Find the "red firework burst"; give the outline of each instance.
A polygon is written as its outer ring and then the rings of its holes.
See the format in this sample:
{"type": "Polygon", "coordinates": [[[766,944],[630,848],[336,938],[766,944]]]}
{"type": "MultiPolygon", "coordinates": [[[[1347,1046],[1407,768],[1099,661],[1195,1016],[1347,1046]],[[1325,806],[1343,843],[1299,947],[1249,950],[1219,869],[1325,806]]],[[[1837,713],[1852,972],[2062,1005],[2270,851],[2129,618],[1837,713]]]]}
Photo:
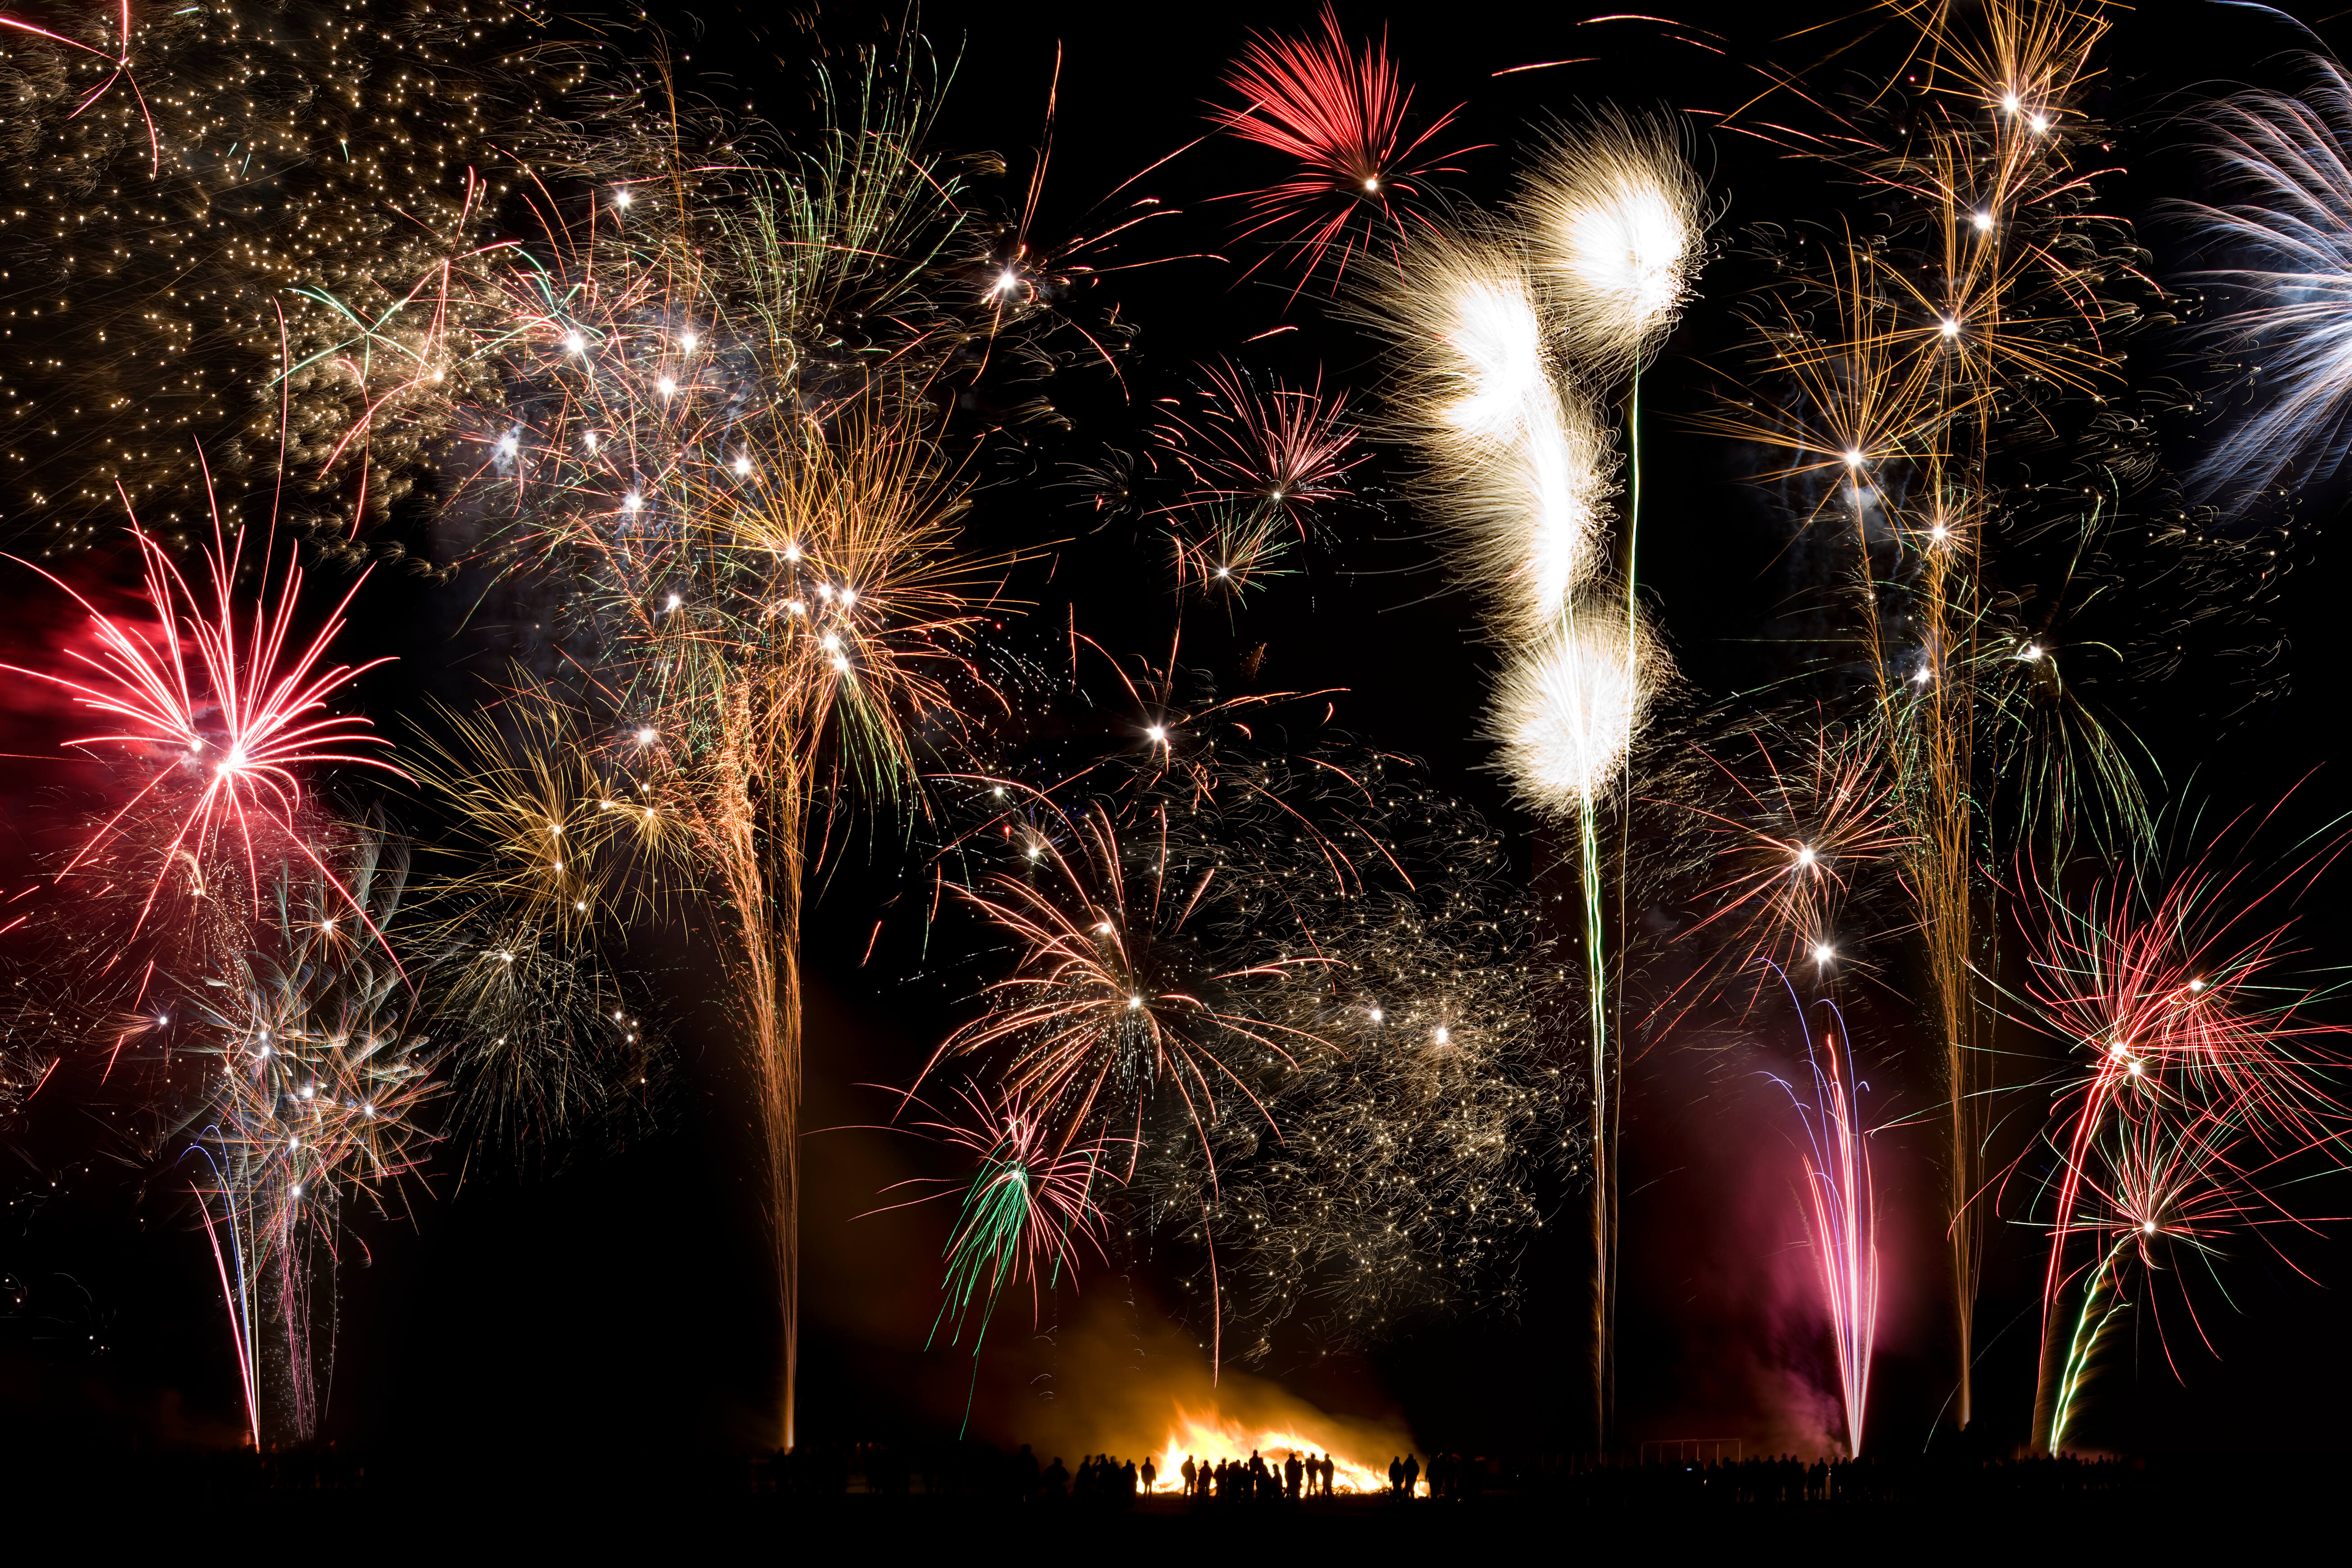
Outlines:
{"type": "Polygon", "coordinates": [[[1215,109],[1213,118],[1223,130],[1294,158],[1300,167],[1290,178],[1244,195],[1254,214],[1244,236],[1283,227],[1281,243],[1304,261],[1299,286],[1318,270],[1336,245],[1340,252],[1334,281],[1356,249],[1372,242],[1377,229],[1386,227],[1392,245],[1402,240],[1402,217],[1412,215],[1406,204],[1423,195],[1414,182],[1454,168],[1443,161],[1473,149],[1433,150],[1428,143],[1459,114],[1461,105],[1448,110],[1410,142],[1403,141],[1411,95],[1387,55],[1385,37],[1357,53],[1343,36],[1335,11],[1326,5],[1321,39],[1255,36],[1224,80],[1245,101],[1215,109]]]}
{"type": "Polygon", "coordinates": [[[308,642],[297,642],[294,616],[302,584],[300,567],[289,559],[273,598],[268,587],[247,610],[234,596],[244,537],[225,543],[217,528],[206,553],[208,595],[200,595],[157,542],[134,523],[130,531],[144,563],[142,595],[155,618],[145,626],[104,614],[63,582],[37,567],[85,610],[96,651],[67,650],[61,658],[81,668],[74,674],[0,665],[65,691],[75,704],[120,727],[62,741],[61,749],[104,748],[131,760],[146,776],[134,795],[84,845],[60,877],[100,856],[160,804],[168,822],[156,875],[131,934],[144,925],[175,863],[194,866],[201,888],[216,856],[226,847],[241,859],[258,910],[264,879],[258,863],[268,846],[287,846],[340,889],[298,825],[305,796],[300,770],[341,762],[399,773],[381,757],[350,748],[384,745],[364,717],[332,713],[327,700],[387,658],[359,666],[324,664],[361,578],[308,642]]]}

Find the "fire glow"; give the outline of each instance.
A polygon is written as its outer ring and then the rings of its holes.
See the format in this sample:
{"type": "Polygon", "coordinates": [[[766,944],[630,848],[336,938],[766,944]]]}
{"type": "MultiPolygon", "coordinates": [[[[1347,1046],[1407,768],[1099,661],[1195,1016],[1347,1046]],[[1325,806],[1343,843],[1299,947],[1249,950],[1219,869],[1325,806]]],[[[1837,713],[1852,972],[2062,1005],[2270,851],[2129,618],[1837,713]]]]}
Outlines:
{"type": "Polygon", "coordinates": [[[1373,1494],[1389,1490],[1385,1459],[1358,1460],[1290,1426],[1255,1430],[1239,1421],[1221,1420],[1214,1411],[1200,1415],[1179,1406],[1159,1454],[1159,1489],[1172,1490],[1181,1487],[1181,1466],[1188,1456],[1213,1467],[1219,1458],[1245,1460],[1255,1451],[1276,1469],[1294,1451],[1305,1461],[1328,1453],[1335,1465],[1333,1488],[1336,1493],[1373,1494]]]}

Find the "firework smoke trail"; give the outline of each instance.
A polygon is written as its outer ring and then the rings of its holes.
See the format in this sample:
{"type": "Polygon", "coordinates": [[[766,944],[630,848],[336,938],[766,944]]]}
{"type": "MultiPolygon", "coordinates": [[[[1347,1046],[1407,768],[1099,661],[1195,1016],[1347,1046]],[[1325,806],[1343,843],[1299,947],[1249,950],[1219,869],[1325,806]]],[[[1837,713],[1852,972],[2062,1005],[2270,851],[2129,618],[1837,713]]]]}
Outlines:
{"type": "Polygon", "coordinates": [[[0,665],[65,691],[76,705],[125,727],[61,742],[66,748],[102,747],[126,753],[147,776],[133,796],[100,827],[59,877],[114,847],[126,824],[154,802],[177,818],[130,936],[145,925],[173,871],[184,863],[194,868],[194,896],[204,897],[216,852],[226,847],[242,864],[257,916],[266,887],[262,860],[289,850],[325,875],[299,820],[304,810],[303,770],[341,762],[400,773],[384,757],[346,748],[384,744],[363,716],[334,714],[327,701],[388,658],[356,667],[324,663],[364,573],[306,643],[296,638],[295,616],[304,577],[290,557],[272,597],[266,578],[260,602],[245,609],[235,596],[246,533],[223,541],[216,520],[203,595],[188,583],[157,541],[134,524],[130,531],[145,565],[142,594],[156,620],[146,626],[105,615],[53,574],[41,573],[83,608],[96,652],[65,651],[79,675],[0,665]]]}
{"type": "Polygon", "coordinates": [[[2310,54],[2302,58],[2314,81],[2294,95],[2250,91],[2204,105],[2191,117],[2222,200],[2166,203],[2171,214],[2189,224],[2196,249],[2226,263],[2189,272],[2183,280],[2216,289],[2231,306],[2194,331],[2193,341],[2210,351],[2258,354],[2267,403],[2214,440],[2185,477],[2190,494],[2234,517],[2273,493],[2291,472],[2302,483],[2329,481],[2352,459],[2352,333],[2346,325],[2352,297],[2352,87],[2336,60],[2310,54]]]}
{"type": "Polygon", "coordinates": [[[2158,1267],[2150,1248],[2176,1242],[2207,1253],[2223,1231],[2297,1223],[2259,1181],[2289,1161],[2312,1155],[2344,1164],[2347,1114],[2325,1079],[2343,1064],[2342,1029],[2304,1018],[2310,996],[2272,977],[2285,957],[2286,926],[2238,934],[2266,905],[2303,886],[2343,849],[2341,838],[2322,843],[2287,879],[2252,891],[2234,918],[2220,913],[2225,899],[2249,892],[2250,870],[2201,865],[2177,878],[2155,899],[2124,878],[2094,889],[2078,909],[2045,889],[2038,894],[2025,1006],[2032,1026],[2090,1058],[2059,1099],[2052,1142],[2060,1159],[2042,1296],[2042,1357],[2035,1415],[2037,1438],[2053,1449],[2063,1442],[2099,1333],[2092,1320],[2122,1309],[2120,1270],[2137,1260],[2143,1273],[2158,1267]],[[2072,1237],[2080,1231],[2106,1237],[2071,1335],[2061,1329],[2072,1237]],[[2101,1308],[2101,1289],[2116,1299],[2101,1308]]]}
{"type": "Polygon", "coordinates": [[[1429,222],[1409,205],[1425,193],[1414,183],[1453,169],[1444,162],[1473,149],[1436,150],[1427,146],[1461,110],[1449,110],[1409,142],[1403,140],[1412,94],[1388,57],[1385,41],[1355,53],[1341,30],[1335,10],[1326,4],[1321,40],[1254,37],[1224,81],[1244,102],[1215,110],[1213,121],[1228,133],[1291,157],[1301,166],[1296,176],[1246,195],[1252,216],[1244,236],[1279,228],[1278,241],[1300,260],[1299,289],[1320,269],[1336,244],[1339,248],[1335,284],[1353,255],[1386,236],[1391,256],[1404,247],[1405,217],[1426,228],[1429,222]]]}

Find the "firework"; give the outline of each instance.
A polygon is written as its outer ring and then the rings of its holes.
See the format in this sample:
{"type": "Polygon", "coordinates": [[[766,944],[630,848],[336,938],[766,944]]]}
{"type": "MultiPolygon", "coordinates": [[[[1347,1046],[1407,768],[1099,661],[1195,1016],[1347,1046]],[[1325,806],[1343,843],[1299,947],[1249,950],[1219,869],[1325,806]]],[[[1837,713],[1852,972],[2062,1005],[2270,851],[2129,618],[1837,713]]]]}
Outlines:
{"type": "MultiPolygon", "coordinates": [[[[999,257],[955,162],[921,150],[938,98],[919,39],[898,57],[863,56],[854,93],[818,79],[824,125],[782,171],[754,169],[692,113],[604,178],[593,205],[559,222],[507,271],[505,328],[481,353],[500,392],[461,411],[486,452],[464,500],[484,560],[552,586],[563,607],[554,636],[575,642],[588,672],[575,702],[585,766],[616,802],[657,815],[680,887],[716,906],[762,1131],[785,1362],[782,1442],[793,1443],[798,1282],[799,929],[804,878],[857,805],[921,806],[913,786],[918,755],[951,743],[966,723],[963,703],[992,700],[970,655],[1007,562],[971,558],[958,544],[964,484],[936,408],[961,395],[950,384],[1066,325],[1076,271],[1053,269],[1024,239],[999,257]]],[[[634,890],[646,858],[634,848],[614,865],[634,890]]],[[[578,956],[541,941],[557,971],[578,956]]]]}
{"type": "Polygon", "coordinates": [[[1357,433],[1345,423],[1346,394],[1325,397],[1320,387],[1294,388],[1276,382],[1263,393],[1244,373],[1229,363],[1203,368],[1208,385],[1202,415],[1162,427],[1170,446],[1195,479],[1192,500],[1267,504],[1281,509],[1310,509],[1345,497],[1349,471],[1366,460],[1368,454],[1349,455],[1357,433]]]}
{"type": "Polygon", "coordinates": [[[1753,722],[1731,738],[1736,748],[1706,755],[1707,770],[1723,795],[1719,803],[1690,807],[1707,846],[1713,879],[1698,894],[1707,910],[1684,935],[1717,941],[1726,958],[1720,968],[1764,983],[1764,965],[1781,973],[1821,972],[1835,959],[1855,956],[1840,942],[1840,914],[1859,891],[1876,892],[1887,871],[1905,863],[1914,847],[1875,734],[1820,721],[1802,730],[1753,722]]]}
{"type": "Polygon", "coordinates": [[[1895,6],[1907,48],[1885,91],[1853,104],[1829,142],[1787,142],[1801,156],[1826,158],[1885,200],[1888,234],[1811,240],[1755,319],[1757,356],[1773,374],[1727,396],[1717,427],[1760,449],[1799,523],[1843,532],[1843,646],[1859,648],[1875,710],[1856,723],[1885,758],[1911,926],[1920,933],[1930,984],[1924,1007],[1944,1055],[1950,1260],[1959,1371],[1954,1414],[1962,1427],[1973,1419],[1973,1314],[1986,1236],[1979,1205],[1991,1122],[1983,975],[1986,912],[1998,893],[1979,873],[2011,832],[2063,854],[2081,830],[2122,858],[2137,854],[2148,820],[2133,759],[2059,678],[2059,628],[2110,584],[2116,500],[2148,471],[2147,450],[2101,434],[2086,441],[2081,463],[2095,484],[2031,487],[2007,500],[2001,463],[2052,438],[2060,399],[2103,403],[2115,381],[2115,338],[2151,315],[2126,227],[2093,207],[2091,160],[2112,145],[2082,111],[2092,48],[2107,25],[2099,10],[2051,0],[2005,0],[1965,14],[1923,5],[1895,6]]]}
{"type": "Polygon", "coordinates": [[[82,847],[67,872],[124,846],[124,827],[160,813],[171,820],[161,843],[134,846],[152,865],[152,879],[130,934],[137,935],[174,877],[183,877],[189,898],[235,896],[221,882],[238,869],[256,914],[260,912],[268,860],[288,852],[326,871],[307,846],[305,773],[338,762],[398,773],[380,754],[358,749],[383,744],[362,716],[333,713],[328,701],[384,659],[356,667],[325,663],[358,583],[307,641],[298,639],[295,616],[303,574],[289,559],[275,587],[252,606],[240,605],[236,592],[246,540],[215,538],[205,552],[207,574],[202,593],[188,582],[154,538],[134,525],[131,533],[143,562],[147,625],[104,614],[54,576],[48,578],[85,610],[93,652],[67,651],[75,674],[0,666],[64,690],[75,705],[121,727],[62,742],[69,749],[100,749],[135,770],[138,790],[82,847]]]}
{"type": "Polygon", "coordinates": [[[1426,224],[1412,205],[1427,195],[1423,183],[1467,148],[1444,152],[1429,145],[1460,110],[1449,110],[1409,141],[1405,140],[1412,91],[1402,85],[1383,42],[1355,51],[1340,29],[1336,11],[1326,5],[1320,40],[1255,37],[1224,83],[1243,102],[1215,110],[1214,121],[1225,132],[1294,159],[1299,169],[1292,177],[1248,195],[1245,236],[1271,231],[1299,263],[1301,289],[1338,249],[1335,281],[1357,251],[1384,245],[1392,255],[1403,246],[1407,221],[1426,224]]]}
{"type": "Polygon", "coordinates": [[[1631,642],[1613,607],[1570,614],[1549,640],[1505,668],[1490,722],[1490,732],[1502,745],[1504,768],[1522,798],[1546,815],[1574,816],[1615,790],[1643,718],[1670,669],[1664,652],[1644,626],[1631,642]]]}
{"type": "Polygon", "coordinates": [[[2250,887],[2251,870],[2200,865],[2152,895],[2128,878],[2100,885],[2078,904],[2043,889],[2036,900],[2027,1017],[2073,1055],[2054,1109],[2052,1142],[2060,1159],[2042,1296],[2043,1352],[2036,1415],[2038,1439],[2061,1447],[2107,1317],[2125,1309],[2128,1275],[2159,1268],[2154,1250],[2176,1246],[2210,1253],[2224,1233],[2295,1221],[2260,1180],[2302,1156],[2343,1162],[2345,1115],[2326,1082],[2342,1059],[2341,1030],[2306,1018],[2310,994],[2282,983],[2287,927],[2249,928],[2265,905],[2303,885],[2341,849],[2328,843],[2280,884],[2250,887]],[[2091,1237],[2097,1251],[2071,1333],[2062,1324],[2076,1236],[2091,1237]],[[2234,915],[2222,912],[2232,894],[2245,899],[2234,915]]]}
{"type": "Polygon", "coordinates": [[[1073,1145],[1059,1140],[1047,1121],[1017,1094],[992,1102],[967,1086],[958,1089],[966,1119],[913,1123],[912,1128],[971,1156],[976,1169],[961,1185],[961,1205],[945,1253],[944,1300],[931,1334],[952,1323],[951,1340],[958,1342],[970,1328],[976,1362],[995,1312],[1008,1289],[1025,1284],[1031,1294],[1034,1321],[1041,1310],[1041,1293],[1078,1271],[1081,1243],[1102,1258],[1108,1220],[1097,1194],[1113,1184],[1106,1169],[1111,1149],[1099,1140],[1073,1145]]]}
{"type": "Polygon", "coordinates": [[[1448,531],[1443,558],[1454,577],[1487,596],[1505,637],[1537,637],[1549,630],[1580,583],[1602,564],[1601,542],[1614,487],[1615,455],[1603,425],[1582,393],[1559,377],[1540,310],[1541,291],[1517,252],[1496,242],[1445,237],[1418,244],[1393,284],[1385,286],[1368,309],[1371,320],[1400,349],[1403,362],[1391,424],[1423,458],[1418,498],[1448,531]]]}
{"type": "Polygon", "coordinates": [[[627,995],[613,963],[632,925],[673,910],[684,897],[677,882],[684,855],[681,826],[582,729],[579,710],[542,686],[524,680],[495,713],[442,715],[449,739],[429,741],[416,758],[416,775],[447,806],[452,829],[431,849],[446,870],[426,882],[415,945],[432,955],[427,1005],[457,1034],[447,1059],[461,1124],[513,1146],[550,1141],[576,1124],[640,1110],[651,1101],[665,1061],[639,1002],[627,995]]]}
{"type": "Polygon", "coordinates": [[[1053,1106],[1066,1127],[1087,1126],[1098,1114],[1139,1128],[1145,1110],[1164,1087],[1204,1140],[1224,1096],[1254,1103],[1249,1073],[1234,1058],[1294,1059],[1295,1052],[1321,1045],[1315,1036],[1269,1020],[1252,999],[1294,969],[1326,962],[1314,954],[1256,953],[1229,964],[1192,938],[1191,927],[1226,867],[1168,853],[1164,819],[1145,818],[1140,839],[1123,832],[1106,805],[1072,817],[1052,812],[1011,850],[1013,868],[964,895],[980,914],[1022,946],[1013,976],[996,985],[992,1011],[950,1037],[934,1059],[973,1054],[1002,1043],[1013,1047],[1002,1072],[1010,1089],[1030,1101],[1053,1106]]]}
{"type": "Polygon", "coordinates": [[[2168,204],[2190,227],[2198,250],[2222,263],[2188,273],[2185,280],[2215,289],[2229,309],[2194,333],[2200,347],[2259,356],[2264,398],[2256,409],[2213,441],[2185,477],[2190,493],[2228,517],[2243,514],[2274,493],[2290,473],[2302,483],[2328,481],[2341,472],[2347,455],[2347,417],[2352,417],[2352,379],[2347,379],[2343,282],[2352,247],[2352,91],[2338,62],[2321,56],[2305,56],[2311,83],[2294,95],[2251,91],[2205,105],[2195,119],[2221,198],[2215,202],[2168,204]]]}
{"type": "MultiPolygon", "coordinates": [[[[1843,1047],[1836,1033],[1817,1043],[1801,1004],[1797,1015],[1805,1026],[1807,1067],[1811,1079],[1810,1099],[1778,1079],[1804,1130],[1805,1214],[1818,1265],[1837,1364],[1849,1456],[1861,1454],[1879,1300],[1879,1262],[1876,1247],[1877,1215],[1866,1132],[1861,1124],[1859,1096],[1866,1088],[1856,1076],[1850,1043],[1843,1047]]],[[[1786,972],[1768,960],[1763,963],[1780,979],[1793,1005],[1798,1003],[1797,989],[1786,972]]]]}
{"type": "Polygon", "coordinates": [[[203,1162],[194,1185],[221,1276],[255,1444],[314,1436],[324,1407],[323,1374],[332,1354],[333,1283],[344,1206],[362,1203],[389,1213],[430,1142],[421,1117],[438,1090],[433,1042],[417,1034],[409,981],[351,915],[355,905],[378,933],[392,922],[405,868],[382,859],[381,841],[368,836],[353,846],[334,877],[316,866],[274,884],[275,926],[242,960],[190,985],[188,999],[215,1066],[187,1158],[203,1162]]]}
{"type": "Polygon", "coordinates": [[[1571,1097],[1546,1026],[1569,979],[1533,931],[1533,906],[1501,889],[1501,847],[1478,818],[1426,790],[1396,761],[1328,746],[1291,757],[1255,747],[1199,712],[1174,722],[1158,698],[1147,755],[1099,760],[1042,791],[998,776],[961,781],[984,811],[955,852],[987,871],[964,885],[965,904],[1013,946],[1011,971],[939,1057],[1000,1081],[1072,1148],[1113,1139],[1121,1149],[1119,1196],[1135,1226],[1163,1235],[1194,1258],[1203,1327],[1219,1360],[1264,1357],[1278,1325],[1297,1318],[1331,1346],[1370,1343],[1417,1314],[1510,1299],[1513,1245],[1542,1220],[1532,1183],[1545,1166],[1574,1166],[1580,1146],[1561,1115],[1571,1097]]]}
{"type": "Polygon", "coordinates": [[[1551,321],[1580,373],[1596,383],[1637,368],[1672,326],[1690,291],[1706,221],[1701,184],[1685,155],[1677,130],[1662,118],[1607,113],[1549,146],[1521,201],[1541,268],[1551,321]]]}
{"type": "Polygon", "coordinates": [[[473,383],[474,366],[453,348],[469,312],[447,269],[490,241],[492,214],[520,191],[513,160],[574,147],[627,125],[641,85],[616,69],[589,86],[596,51],[550,37],[546,17],[526,5],[267,2],[246,7],[87,5],[46,32],[12,20],[0,37],[7,163],[25,178],[0,226],[12,257],[5,292],[24,353],[0,377],[0,437],[10,454],[0,507],[14,548],[53,561],[102,541],[119,490],[132,496],[155,539],[174,551],[204,542],[215,489],[195,457],[201,449],[230,513],[326,541],[432,511],[444,400],[473,383]]]}

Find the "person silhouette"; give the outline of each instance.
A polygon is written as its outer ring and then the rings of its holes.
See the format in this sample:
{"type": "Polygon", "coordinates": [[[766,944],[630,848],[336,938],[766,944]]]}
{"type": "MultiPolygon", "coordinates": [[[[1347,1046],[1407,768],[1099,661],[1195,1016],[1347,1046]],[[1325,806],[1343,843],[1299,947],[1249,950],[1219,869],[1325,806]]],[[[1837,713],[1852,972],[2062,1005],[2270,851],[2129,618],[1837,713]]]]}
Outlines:
{"type": "Polygon", "coordinates": [[[1404,1473],[1403,1462],[1401,1457],[1393,1457],[1388,1469],[1388,1474],[1392,1492],[1402,1491],[1403,1484],[1404,1473]]]}
{"type": "Polygon", "coordinates": [[[1151,1456],[1146,1455],[1142,1461],[1139,1474],[1143,1491],[1149,1492],[1154,1489],[1158,1473],[1151,1456]]]}
{"type": "Polygon", "coordinates": [[[1042,1481],[1045,1496],[1050,1500],[1057,1500],[1066,1496],[1070,1476],[1060,1457],[1055,1455],[1043,1475],[1042,1481]]]}
{"type": "Polygon", "coordinates": [[[1013,1462],[1013,1484],[1022,1501],[1028,1501],[1035,1496],[1039,1486],[1040,1473],[1038,1463],[1029,1445],[1021,1445],[1013,1462]]]}
{"type": "Polygon", "coordinates": [[[1407,1454],[1403,1461],[1403,1492],[1408,1497],[1412,1496],[1421,1472],[1421,1467],[1416,1457],[1407,1454]]]}
{"type": "Polygon", "coordinates": [[[1195,1458],[1188,1454],[1181,1468],[1184,1495],[1194,1495],[1198,1488],[1198,1479],[1202,1473],[1196,1466],[1195,1458]]]}

